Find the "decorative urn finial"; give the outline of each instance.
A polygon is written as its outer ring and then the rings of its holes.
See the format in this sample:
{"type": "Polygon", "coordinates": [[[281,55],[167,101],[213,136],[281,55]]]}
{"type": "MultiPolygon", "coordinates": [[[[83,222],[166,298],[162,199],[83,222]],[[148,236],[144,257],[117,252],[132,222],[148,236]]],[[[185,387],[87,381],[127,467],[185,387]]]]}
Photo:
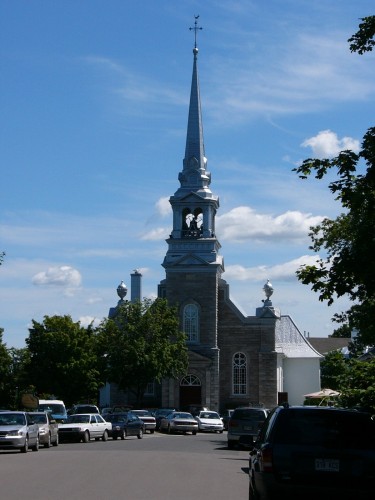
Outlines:
{"type": "Polygon", "coordinates": [[[263,288],[265,294],[267,299],[268,302],[269,300],[272,295],[274,291],[273,287],[268,278],[267,281],[263,288]]]}
{"type": "Polygon", "coordinates": [[[126,295],[127,293],[127,288],[123,280],[122,280],[118,287],[117,288],[117,293],[121,300],[122,301],[126,295]]]}

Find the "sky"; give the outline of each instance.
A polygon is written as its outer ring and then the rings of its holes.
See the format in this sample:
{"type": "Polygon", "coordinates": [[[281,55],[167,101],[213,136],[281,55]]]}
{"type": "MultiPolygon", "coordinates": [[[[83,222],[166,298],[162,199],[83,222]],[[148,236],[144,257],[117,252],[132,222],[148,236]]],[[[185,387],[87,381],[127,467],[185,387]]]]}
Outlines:
{"type": "Polygon", "coordinates": [[[100,323],[119,299],[115,290],[123,279],[130,291],[130,274],[137,268],[142,274],[142,297],[156,297],[158,283],[166,277],[162,264],[173,222],[169,199],[178,188],[185,146],[193,57],[195,15],[200,29],[197,33],[198,63],[207,168],[212,174],[211,191],[221,199],[215,223],[231,299],[246,316],[253,316],[265,297],[263,287],[268,278],[273,286],[272,304],[284,314],[289,314],[301,332],[312,337],[327,337],[339,326],[331,321],[333,314],[351,305],[344,298],[327,307],[309,287],[299,282],[295,273],[301,264],[315,262],[318,256],[310,250],[309,227],[319,223],[324,217],[335,218],[342,209],[328,188],[328,180],[301,180],[293,170],[306,158],[332,158],[345,148],[358,152],[366,130],[374,125],[375,53],[351,54],[347,40],[357,31],[361,18],[375,13],[373,0],[214,0],[173,2],[169,0],[63,0],[0,0],[0,251],[7,252],[0,268],[0,324],[7,347],[24,347],[32,321],[42,322],[45,316],[68,315],[83,325],[100,323]]]}

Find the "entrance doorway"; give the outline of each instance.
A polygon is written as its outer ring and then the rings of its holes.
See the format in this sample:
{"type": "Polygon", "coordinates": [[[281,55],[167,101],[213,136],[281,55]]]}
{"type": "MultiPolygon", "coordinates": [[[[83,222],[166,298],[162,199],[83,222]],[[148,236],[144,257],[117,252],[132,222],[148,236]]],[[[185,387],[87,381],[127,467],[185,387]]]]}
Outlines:
{"type": "Polygon", "coordinates": [[[180,385],[180,393],[179,397],[181,410],[188,410],[189,407],[193,406],[197,406],[201,405],[201,381],[197,376],[193,375],[187,375],[181,380],[180,385]]]}

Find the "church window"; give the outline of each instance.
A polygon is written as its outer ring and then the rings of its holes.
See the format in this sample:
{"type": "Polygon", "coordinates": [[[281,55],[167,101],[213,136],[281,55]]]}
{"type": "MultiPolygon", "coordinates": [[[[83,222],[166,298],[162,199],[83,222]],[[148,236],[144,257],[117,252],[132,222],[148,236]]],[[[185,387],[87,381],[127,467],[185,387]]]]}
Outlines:
{"type": "Polygon", "coordinates": [[[199,316],[198,307],[194,304],[189,304],[184,307],[183,314],[183,330],[187,337],[187,343],[197,343],[199,340],[199,316]]]}
{"type": "Polygon", "coordinates": [[[232,367],[233,371],[233,395],[245,395],[247,391],[247,363],[246,356],[243,352],[239,352],[234,354],[233,359],[233,363],[232,367]]]}
{"type": "Polygon", "coordinates": [[[181,380],[180,385],[181,386],[201,386],[201,382],[199,378],[197,376],[193,375],[187,375],[181,380]]]}
{"type": "Polygon", "coordinates": [[[197,238],[201,237],[203,230],[203,213],[201,208],[197,208],[193,211],[189,208],[185,208],[182,213],[182,237],[197,238]]]}

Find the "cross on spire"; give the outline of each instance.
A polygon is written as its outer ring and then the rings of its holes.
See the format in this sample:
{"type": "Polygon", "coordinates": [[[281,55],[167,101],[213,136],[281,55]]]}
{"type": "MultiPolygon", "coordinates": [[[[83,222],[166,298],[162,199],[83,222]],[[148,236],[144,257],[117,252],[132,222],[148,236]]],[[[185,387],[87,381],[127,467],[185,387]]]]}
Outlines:
{"type": "Polygon", "coordinates": [[[198,30],[202,30],[203,28],[198,26],[198,23],[199,15],[195,16],[194,15],[195,20],[194,27],[190,27],[189,30],[194,30],[195,43],[194,47],[196,50],[197,46],[197,32],[198,30]]]}

